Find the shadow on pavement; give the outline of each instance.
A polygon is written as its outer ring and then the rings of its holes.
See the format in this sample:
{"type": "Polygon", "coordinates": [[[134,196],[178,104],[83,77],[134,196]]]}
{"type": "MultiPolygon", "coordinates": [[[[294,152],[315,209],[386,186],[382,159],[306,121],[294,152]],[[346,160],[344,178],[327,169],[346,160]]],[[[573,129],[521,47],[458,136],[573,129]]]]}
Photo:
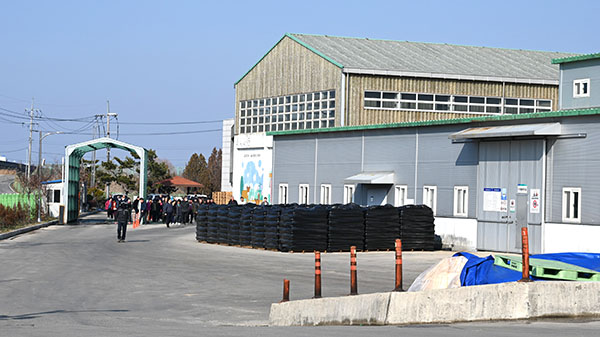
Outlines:
{"type": "Polygon", "coordinates": [[[127,312],[130,310],[115,309],[110,310],[83,310],[79,311],[61,310],[57,310],[42,312],[32,313],[17,315],[0,315],[0,320],[19,320],[34,319],[44,315],[54,314],[75,313],[79,313],[102,312],[127,312]]]}

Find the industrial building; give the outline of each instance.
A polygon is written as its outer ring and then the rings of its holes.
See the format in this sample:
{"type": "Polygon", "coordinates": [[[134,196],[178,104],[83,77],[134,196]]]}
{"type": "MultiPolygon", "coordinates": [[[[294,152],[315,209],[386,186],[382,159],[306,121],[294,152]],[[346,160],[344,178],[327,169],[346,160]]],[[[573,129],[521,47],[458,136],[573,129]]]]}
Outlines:
{"type": "Polygon", "coordinates": [[[235,119],[225,121],[223,147],[228,153],[223,170],[222,185],[224,190],[231,190],[235,198],[258,201],[266,197],[273,203],[271,178],[272,138],[265,133],[273,131],[312,130],[327,128],[462,118],[478,116],[544,112],[558,109],[558,66],[551,63],[552,58],[572,56],[572,54],[426,43],[337,37],[320,35],[286,34],[235,84],[235,119]]]}
{"type": "Polygon", "coordinates": [[[596,141],[600,119],[599,99],[590,92],[598,79],[600,59],[597,55],[576,56],[571,54],[420,43],[287,34],[236,85],[236,114],[230,133],[231,161],[229,179],[235,196],[249,196],[258,189],[274,203],[356,203],[364,205],[424,203],[432,207],[436,217],[436,231],[447,245],[460,248],[516,252],[520,250],[520,226],[529,226],[532,252],[577,251],[596,251],[595,239],[600,232],[600,213],[595,206],[600,200],[600,182],[593,173],[600,158],[596,141]],[[319,112],[315,114],[317,96],[319,112]]]}
{"type": "Polygon", "coordinates": [[[273,138],[273,170],[274,198],[280,202],[321,203],[402,204],[419,203],[428,205],[434,210],[436,230],[446,244],[459,248],[518,252],[520,248],[520,227],[528,225],[532,252],[581,251],[597,251],[597,238],[600,234],[600,180],[597,174],[597,164],[600,160],[600,114],[598,96],[591,90],[600,84],[600,54],[554,59],[552,63],[560,66],[560,94],[562,111],[472,117],[456,119],[363,126],[350,126],[318,130],[271,132],[273,138]]]}

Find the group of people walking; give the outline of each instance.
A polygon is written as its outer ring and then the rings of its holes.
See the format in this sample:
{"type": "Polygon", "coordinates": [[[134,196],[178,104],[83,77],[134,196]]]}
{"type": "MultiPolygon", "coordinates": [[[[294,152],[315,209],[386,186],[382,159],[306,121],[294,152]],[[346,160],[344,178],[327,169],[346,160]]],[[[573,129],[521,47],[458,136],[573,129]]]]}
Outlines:
{"type": "Polygon", "coordinates": [[[168,228],[172,223],[177,225],[191,223],[196,219],[200,205],[214,203],[213,199],[207,199],[196,197],[175,198],[171,196],[156,196],[147,200],[142,197],[138,197],[132,202],[127,196],[119,195],[115,195],[105,201],[105,208],[109,219],[114,219],[117,223],[117,236],[118,242],[125,242],[126,228],[128,223],[133,221],[134,216],[139,220],[139,224],[163,222],[168,228]]]}

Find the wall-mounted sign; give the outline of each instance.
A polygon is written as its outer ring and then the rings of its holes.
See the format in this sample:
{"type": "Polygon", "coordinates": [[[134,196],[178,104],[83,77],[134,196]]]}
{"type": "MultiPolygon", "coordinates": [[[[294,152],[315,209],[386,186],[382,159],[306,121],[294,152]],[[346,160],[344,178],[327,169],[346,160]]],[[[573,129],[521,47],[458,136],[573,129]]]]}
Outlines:
{"type": "Polygon", "coordinates": [[[509,210],[511,213],[515,213],[516,209],[516,203],[515,199],[510,199],[509,204],[509,208],[510,206],[509,210]]]}
{"type": "MultiPolygon", "coordinates": [[[[494,212],[502,212],[502,188],[484,188],[483,195],[483,211],[494,212]]],[[[506,206],[504,206],[505,212],[506,210],[506,206]]]]}
{"type": "Polygon", "coordinates": [[[540,209],[541,205],[540,200],[540,189],[531,189],[530,194],[530,203],[529,201],[530,209],[530,213],[540,213],[540,209]]]}
{"type": "Polygon", "coordinates": [[[528,190],[528,188],[526,184],[518,184],[517,189],[517,194],[527,194],[528,190]]]}

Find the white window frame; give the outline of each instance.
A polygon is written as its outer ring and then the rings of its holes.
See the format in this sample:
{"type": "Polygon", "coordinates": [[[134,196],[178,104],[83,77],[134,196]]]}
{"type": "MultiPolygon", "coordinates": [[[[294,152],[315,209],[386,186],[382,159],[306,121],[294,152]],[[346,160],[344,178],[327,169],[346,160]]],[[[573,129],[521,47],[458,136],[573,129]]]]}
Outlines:
{"type": "Polygon", "coordinates": [[[582,193],[582,189],[578,187],[564,187],[562,190],[562,218],[563,222],[574,223],[581,223],[581,217],[582,193]],[[578,194],[577,205],[573,205],[573,196],[576,192],[578,194]],[[577,217],[573,216],[575,209],[577,212],[577,217]],[[567,199],[566,195],[570,195],[567,199]]]}
{"type": "Polygon", "coordinates": [[[309,190],[310,192],[309,184],[299,184],[299,204],[309,204],[309,190]]]}
{"type": "Polygon", "coordinates": [[[428,206],[432,209],[434,217],[436,215],[437,201],[437,186],[433,185],[424,185],[423,188],[423,204],[428,206]],[[432,205],[430,205],[428,201],[428,197],[430,193],[432,193],[432,197],[431,199],[432,205]]]}
{"type": "Polygon", "coordinates": [[[331,203],[331,184],[321,184],[320,203],[324,205],[332,204],[331,203]]]}
{"type": "Polygon", "coordinates": [[[394,202],[394,207],[398,207],[406,205],[406,202],[408,194],[408,186],[406,185],[396,185],[395,187],[394,202]]]}
{"type": "Polygon", "coordinates": [[[588,78],[584,79],[577,79],[573,81],[573,97],[576,98],[586,97],[590,97],[590,80],[591,79],[588,78]],[[585,83],[587,86],[587,90],[585,93],[581,93],[576,90],[580,87],[582,90],[585,83]]]}
{"type": "Polygon", "coordinates": [[[364,109],[377,110],[394,110],[409,111],[436,112],[460,114],[497,115],[506,114],[508,109],[517,109],[510,114],[541,112],[548,112],[552,110],[552,100],[548,99],[526,98],[513,98],[509,97],[462,95],[442,94],[418,92],[400,92],[369,90],[363,91],[363,105],[364,109]],[[419,98],[424,95],[433,95],[433,101],[423,100],[419,98]],[[370,98],[366,97],[367,93],[378,93],[380,98],[370,98]],[[397,94],[395,99],[382,98],[386,94],[397,94]],[[534,105],[523,105],[521,101],[530,101],[534,101],[534,105]],[[432,105],[432,109],[419,108],[420,103],[422,105],[432,105]],[[402,95],[415,95],[415,99],[402,98],[402,95]],[[484,102],[480,103],[471,102],[472,99],[480,99],[483,98],[484,102]],[[376,102],[378,106],[367,106],[367,102],[376,102]],[[413,104],[415,107],[402,107],[403,103],[413,104]],[[459,102],[455,99],[459,98],[466,98],[467,102],[459,102]],[[517,104],[508,104],[509,100],[516,100],[517,104]],[[492,100],[499,100],[499,103],[492,103],[488,101],[492,100]],[[476,107],[484,111],[471,111],[476,107]],[[446,109],[438,109],[439,106],[446,106],[446,109]],[[442,95],[445,99],[439,99],[442,95]],[[394,107],[389,106],[392,102],[394,107]],[[458,110],[457,107],[464,107],[458,110]],[[387,103],[388,107],[384,107],[387,103]]]}
{"type": "Polygon", "coordinates": [[[466,217],[468,216],[469,186],[454,186],[454,193],[453,212],[454,217],[466,217]]]}
{"type": "Polygon", "coordinates": [[[351,184],[349,185],[344,185],[344,194],[343,203],[346,204],[353,203],[354,201],[355,185],[351,184]]]}
{"type": "Polygon", "coordinates": [[[286,183],[282,184],[279,184],[279,189],[278,200],[279,204],[287,204],[288,202],[288,190],[289,192],[288,184],[286,183]]]}

